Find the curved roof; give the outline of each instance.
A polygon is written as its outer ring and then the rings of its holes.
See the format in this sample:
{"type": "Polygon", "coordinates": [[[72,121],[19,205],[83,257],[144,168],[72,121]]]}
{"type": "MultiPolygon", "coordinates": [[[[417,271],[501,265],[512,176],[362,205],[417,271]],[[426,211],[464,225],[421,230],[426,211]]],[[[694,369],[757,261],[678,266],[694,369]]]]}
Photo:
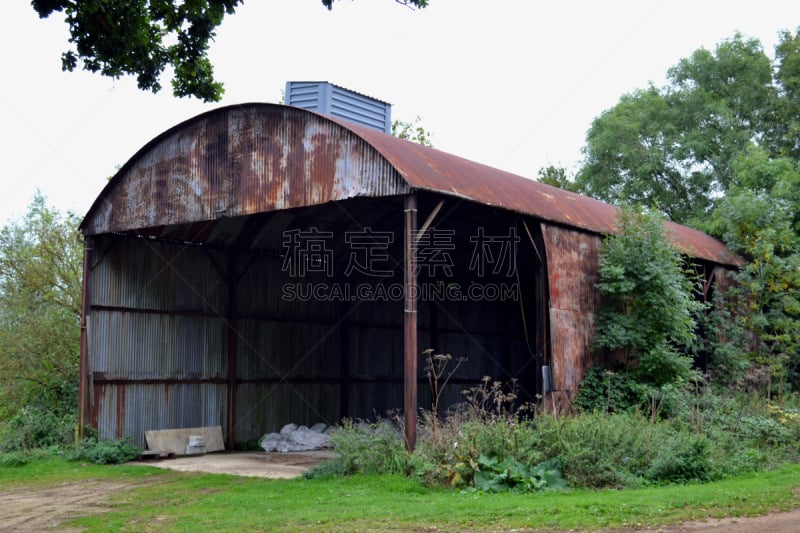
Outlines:
{"type": "MultiPolygon", "coordinates": [[[[360,196],[391,196],[421,190],[454,196],[595,233],[612,234],[618,208],[602,202],[351,123],[294,107],[255,103],[224,107],[196,116],[164,132],[139,150],[106,185],[79,227],[85,235],[193,222],[324,203],[360,196]]],[[[732,266],[739,262],[720,241],[696,230],[668,222],[668,229],[677,245],[690,256],[732,266]]]]}

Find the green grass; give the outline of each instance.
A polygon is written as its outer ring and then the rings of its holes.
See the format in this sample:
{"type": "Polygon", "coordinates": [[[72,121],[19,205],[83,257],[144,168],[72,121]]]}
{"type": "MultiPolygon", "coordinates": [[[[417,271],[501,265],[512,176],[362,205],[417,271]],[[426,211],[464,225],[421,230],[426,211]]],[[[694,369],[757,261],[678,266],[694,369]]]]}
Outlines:
{"type": "Polygon", "coordinates": [[[413,479],[396,476],[360,476],[311,480],[270,480],[223,475],[177,473],[148,467],[82,465],[61,460],[48,460],[0,470],[0,494],[7,487],[40,487],[84,479],[152,479],[152,483],[114,495],[110,512],[72,520],[68,525],[82,527],[89,531],[147,531],[344,530],[409,530],[436,527],[443,530],[534,528],[539,529],[596,529],[627,526],[655,526],[708,517],[741,516],[788,510],[800,506],[800,465],[788,465],[776,470],[711,483],[624,490],[546,492],[533,494],[482,494],[425,488],[413,479]]]}

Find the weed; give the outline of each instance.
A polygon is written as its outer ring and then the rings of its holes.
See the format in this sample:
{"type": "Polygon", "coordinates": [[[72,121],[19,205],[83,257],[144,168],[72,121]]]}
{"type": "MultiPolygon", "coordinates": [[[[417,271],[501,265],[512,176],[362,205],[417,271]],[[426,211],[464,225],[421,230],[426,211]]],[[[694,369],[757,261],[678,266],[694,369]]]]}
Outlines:
{"type": "Polygon", "coordinates": [[[129,439],[113,440],[99,440],[92,438],[80,442],[67,454],[67,458],[74,461],[87,461],[96,464],[118,464],[130,461],[136,458],[139,454],[141,450],[137,446],[133,445],[129,439]]]}
{"type": "Polygon", "coordinates": [[[0,467],[17,467],[26,465],[29,461],[29,457],[25,453],[18,451],[14,451],[0,454],[0,467]]]}
{"type": "Polygon", "coordinates": [[[341,465],[331,466],[331,473],[339,469],[345,475],[359,473],[376,474],[399,473],[406,474],[408,466],[408,454],[401,432],[387,420],[380,420],[371,423],[344,419],[340,427],[331,434],[332,447],[340,456],[341,465]]]}

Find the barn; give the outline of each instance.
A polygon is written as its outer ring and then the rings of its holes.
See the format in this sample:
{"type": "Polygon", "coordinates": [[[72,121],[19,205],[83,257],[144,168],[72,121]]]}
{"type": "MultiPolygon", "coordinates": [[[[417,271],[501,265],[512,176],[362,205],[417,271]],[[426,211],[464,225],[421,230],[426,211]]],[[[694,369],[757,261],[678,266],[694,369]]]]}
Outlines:
{"type": "MultiPolygon", "coordinates": [[[[253,440],[288,423],[336,423],[344,417],[369,418],[394,410],[406,415],[406,436],[413,444],[418,408],[430,406],[431,394],[421,357],[424,350],[465,358],[443,391],[443,404],[458,402],[462,390],[480,383],[484,376],[517,384],[524,399],[545,395],[549,405],[566,406],[593,358],[589,347],[598,298],[596,289],[598,256],[603,236],[614,231],[616,207],[392,136],[369,125],[295,106],[254,103],[217,108],[175,126],[146,144],[119,170],[96,199],[79,227],[85,242],[84,287],[81,338],[80,425],[95,427],[103,438],[129,437],[142,446],[146,430],[220,425],[228,448],[253,440]]],[[[707,291],[735,261],[721,242],[688,227],[667,224],[676,243],[704,276],[707,291]]]]}

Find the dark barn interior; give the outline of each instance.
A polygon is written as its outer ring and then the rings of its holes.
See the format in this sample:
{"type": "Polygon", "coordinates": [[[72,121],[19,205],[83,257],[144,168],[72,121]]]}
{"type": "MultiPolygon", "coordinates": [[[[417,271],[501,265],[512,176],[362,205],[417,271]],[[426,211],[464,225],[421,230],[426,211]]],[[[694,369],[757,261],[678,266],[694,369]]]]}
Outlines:
{"type": "MultiPolygon", "coordinates": [[[[115,436],[140,434],[151,427],[191,427],[217,425],[233,430],[234,442],[251,441],[288,423],[338,423],[343,417],[371,419],[403,408],[403,198],[357,199],[302,208],[150,229],[128,234],[101,235],[92,239],[92,353],[109,355],[94,362],[91,378],[95,416],[88,422],[115,436]],[[301,253],[296,257],[316,264],[292,265],[288,242],[292,233],[316,239],[322,250],[301,253]],[[146,419],[129,417],[130,412],[146,413],[146,419]]],[[[541,236],[527,233],[539,226],[526,218],[468,201],[420,194],[419,213],[426,217],[443,201],[426,234],[439,240],[436,257],[419,265],[418,348],[465,358],[443,392],[442,409],[464,399],[460,391],[479,384],[484,376],[518,385],[521,400],[532,400],[541,390],[541,366],[545,349],[546,314],[541,236]],[[486,237],[510,237],[498,243],[476,241],[481,230],[486,237]]],[[[419,406],[430,407],[431,393],[421,358],[419,365],[419,406]]]]}

